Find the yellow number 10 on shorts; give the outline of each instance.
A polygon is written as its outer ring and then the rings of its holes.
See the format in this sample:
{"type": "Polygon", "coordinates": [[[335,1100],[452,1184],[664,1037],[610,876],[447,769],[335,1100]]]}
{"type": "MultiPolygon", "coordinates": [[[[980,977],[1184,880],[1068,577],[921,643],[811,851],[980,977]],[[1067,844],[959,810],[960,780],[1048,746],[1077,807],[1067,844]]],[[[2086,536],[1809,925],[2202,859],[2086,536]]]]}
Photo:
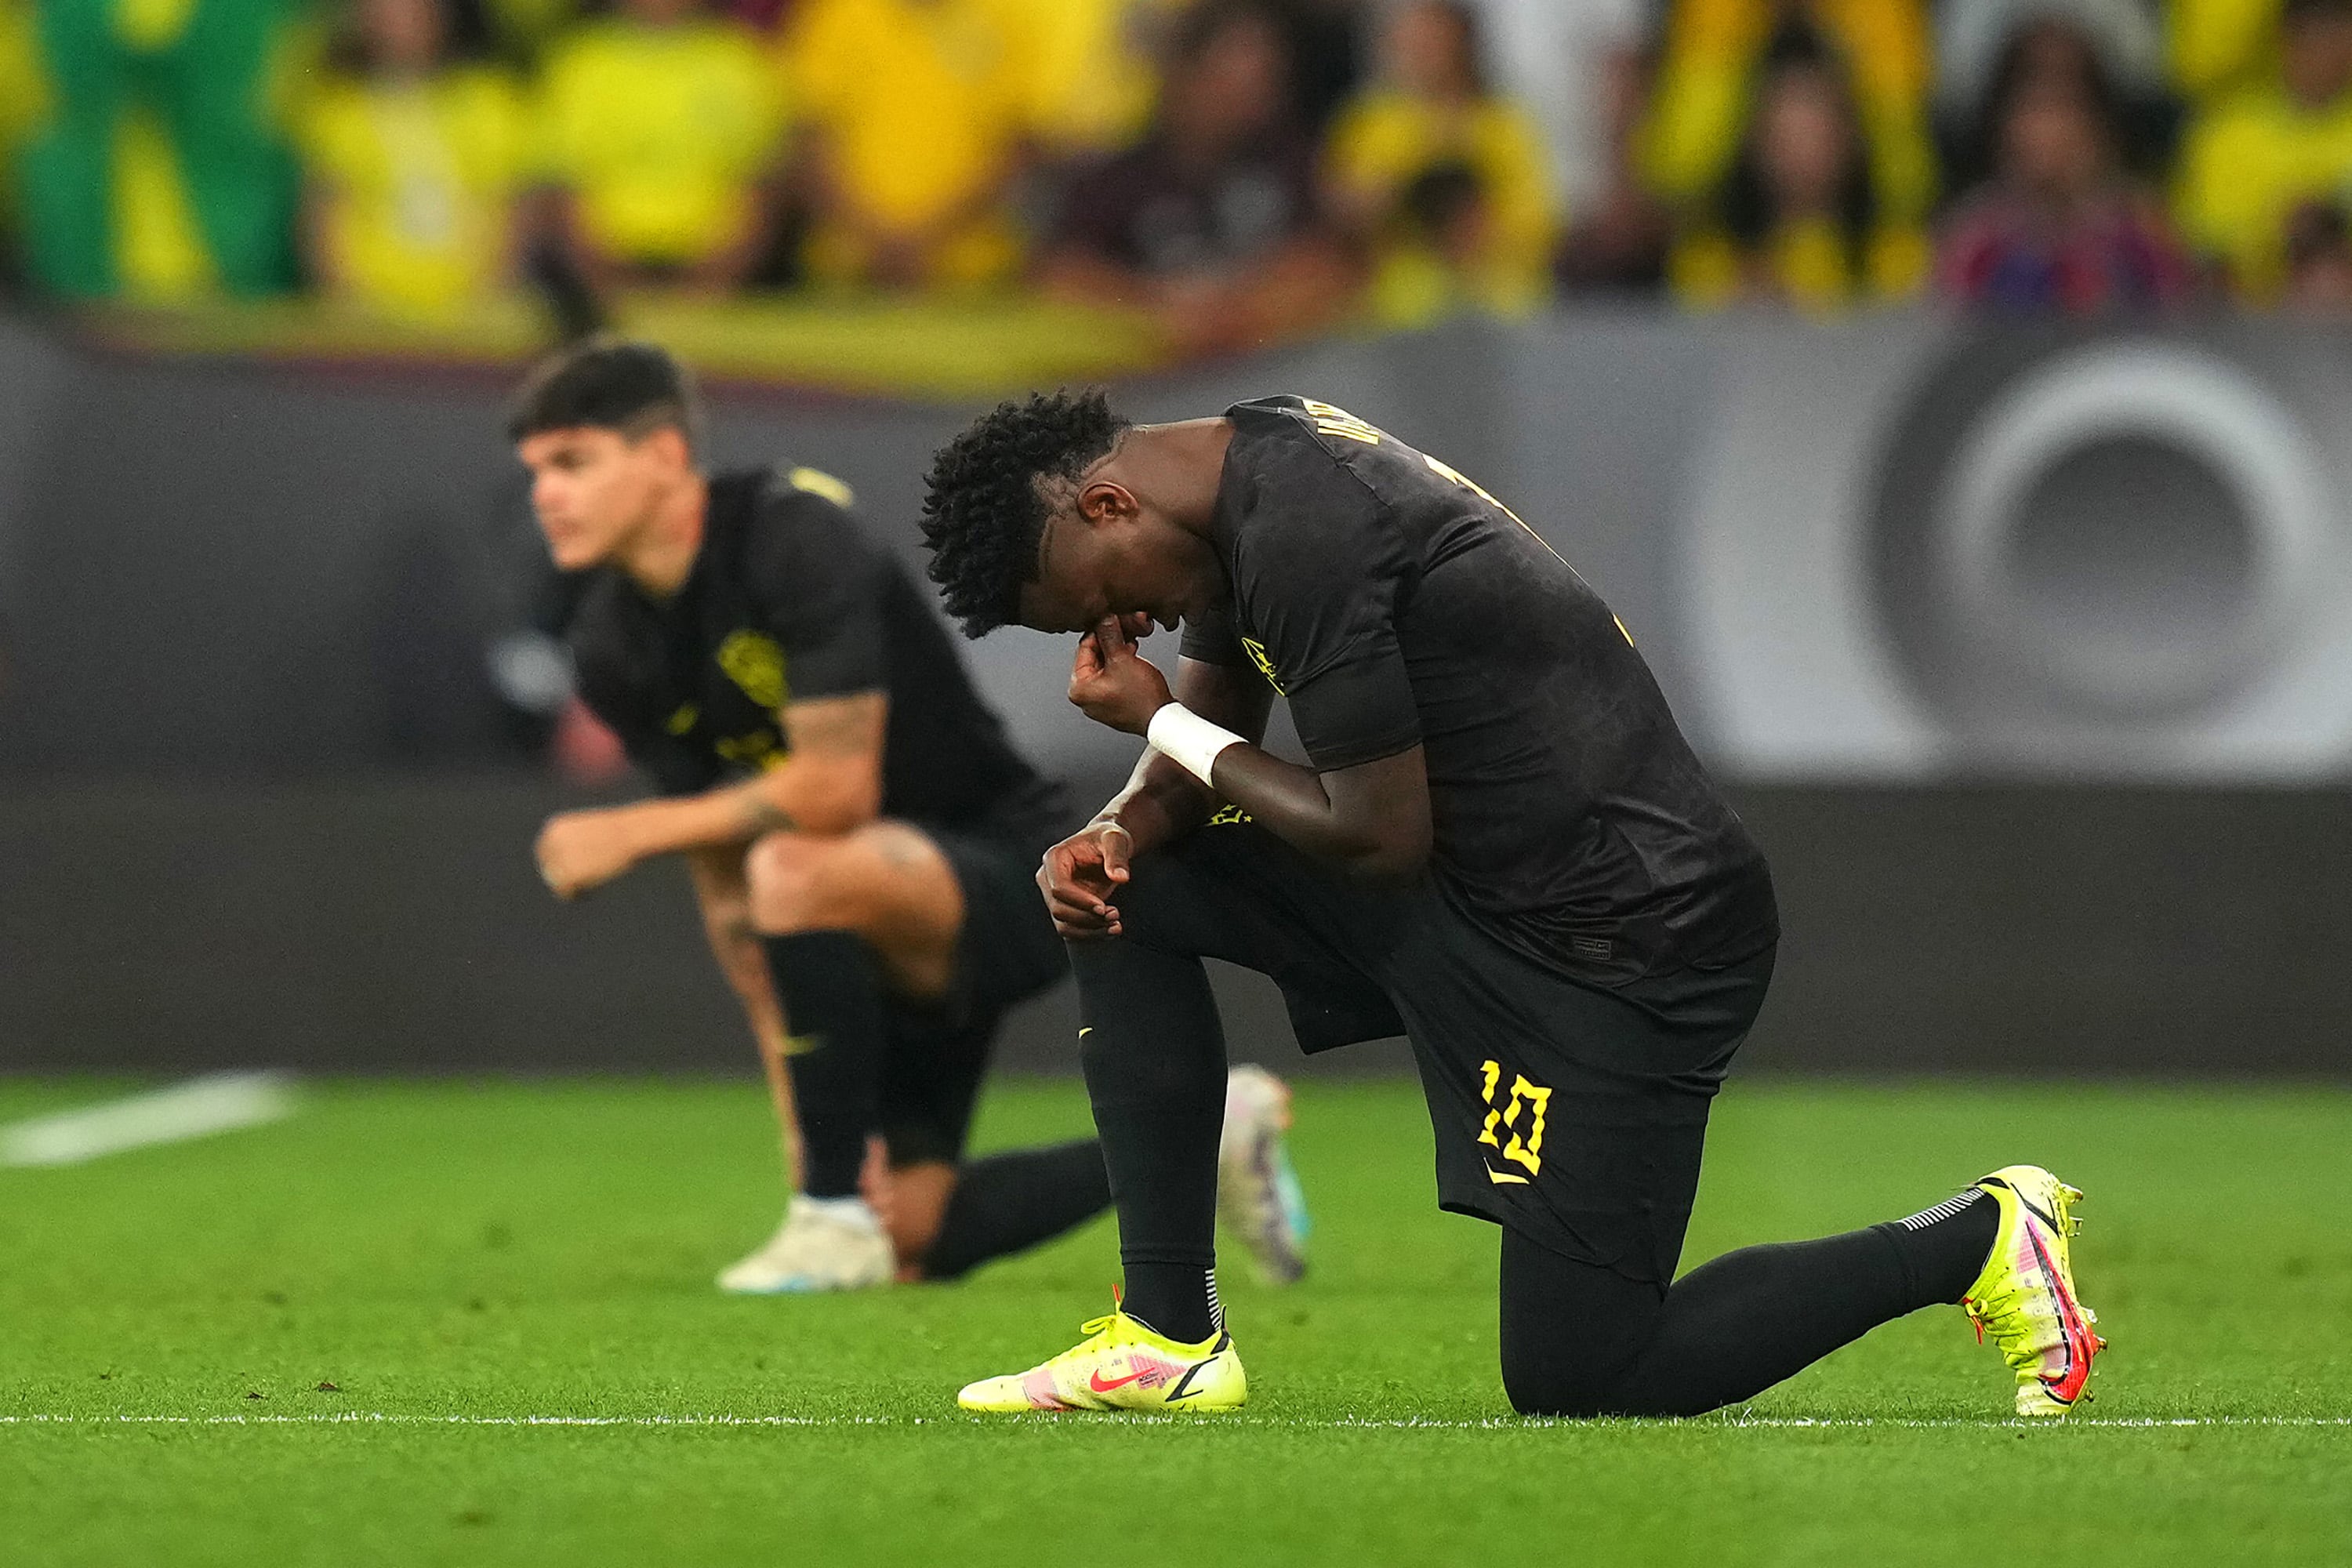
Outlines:
{"type": "Polygon", "coordinates": [[[1547,1109],[1552,1090],[1531,1083],[1522,1075],[1513,1076],[1507,1100],[1498,1105],[1496,1097],[1504,1071],[1497,1062],[1490,1058],[1482,1063],[1482,1098],[1489,1109],[1477,1142],[1499,1149],[1502,1159],[1523,1166],[1527,1174],[1498,1169],[1489,1163],[1486,1173],[1495,1184],[1524,1184],[1541,1171],[1541,1154],[1547,1109]],[[1509,1134],[1507,1143],[1497,1136],[1498,1131],[1509,1134]]]}

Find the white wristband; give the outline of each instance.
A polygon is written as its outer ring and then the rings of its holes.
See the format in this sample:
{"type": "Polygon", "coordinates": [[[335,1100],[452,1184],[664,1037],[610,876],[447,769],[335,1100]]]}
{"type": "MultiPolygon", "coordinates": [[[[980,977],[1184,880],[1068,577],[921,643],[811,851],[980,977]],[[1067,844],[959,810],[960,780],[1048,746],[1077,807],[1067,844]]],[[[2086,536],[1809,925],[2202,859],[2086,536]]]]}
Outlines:
{"type": "Polygon", "coordinates": [[[1212,783],[1212,771],[1217,756],[1229,747],[1246,743],[1243,738],[1192,712],[1178,703],[1171,702],[1157,710],[1148,726],[1147,737],[1151,747],[1186,769],[1205,784],[1212,783]]]}

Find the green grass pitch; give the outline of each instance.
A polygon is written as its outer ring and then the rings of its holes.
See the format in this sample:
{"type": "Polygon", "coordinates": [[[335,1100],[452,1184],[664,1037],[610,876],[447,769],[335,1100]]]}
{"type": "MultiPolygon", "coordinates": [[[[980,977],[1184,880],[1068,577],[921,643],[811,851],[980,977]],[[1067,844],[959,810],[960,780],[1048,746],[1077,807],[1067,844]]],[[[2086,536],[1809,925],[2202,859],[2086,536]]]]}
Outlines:
{"type": "MultiPolygon", "coordinates": [[[[820,1300],[728,1300],[709,1281],[773,1224],[778,1195],[762,1096],[744,1084],[318,1085],[291,1121],[64,1169],[0,1171],[0,1562],[34,1565],[193,1563],[2343,1563],[2352,1548],[2352,1096],[2342,1092],[1735,1083],[1719,1106],[1688,1261],[1751,1241],[1811,1235],[1907,1213],[1993,1164],[2032,1158],[2086,1188],[2081,1284],[2115,1342],[2087,1419],[2032,1430],[2008,1423],[2004,1370],[1952,1309],[1886,1327],[1739,1412],[1687,1423],[1523,1423],[1509,1418],[1494,1363],[1494,1232],[1433,1208],[1425,1115],[1409,1084],[1307,1085],[1296,1151],[1319,1222],[1310,1280],[1278,1294],[1232,1270],[1226,1298],[1255,1396],[1234,1419],[965,1418],[951,1405],[959,1384],[1057,1352],[1107,1300],[1116,1254],[1108,1222],[956,1286],[820,1300]]],[[[1076,1086],[1014,1082],[992,1091],[980,1142],[1000,1145],[1084,1131],[1076,1086]]],[[[120,1085],[0,1080],[0,1120],[102,1097],[120,1085]]]]}

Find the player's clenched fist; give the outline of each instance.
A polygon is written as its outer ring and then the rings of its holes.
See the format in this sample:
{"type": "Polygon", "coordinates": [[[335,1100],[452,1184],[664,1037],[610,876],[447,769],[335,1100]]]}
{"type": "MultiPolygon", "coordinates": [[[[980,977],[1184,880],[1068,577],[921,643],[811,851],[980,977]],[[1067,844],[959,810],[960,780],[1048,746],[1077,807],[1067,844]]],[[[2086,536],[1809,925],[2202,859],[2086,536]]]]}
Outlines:
{"type": "Polygon", "coordinates": [[[1096,822],[1046,851],[1037,879],[1057,931],[1066,939],[1089,940],[1121,934],[1118,912],[1110,900],[1118,886],[1128,881],[1133,842],[1128,829],[1114,822],[1096,822]]]}
{"type": "Polygon", "coordinates": [[[543,880],[559,898],[570,899],[594,889],[630,869],[637,858],[613,812],[593,810],[564,813],[549,819],[534,845],[538,867],[543,880]]]}

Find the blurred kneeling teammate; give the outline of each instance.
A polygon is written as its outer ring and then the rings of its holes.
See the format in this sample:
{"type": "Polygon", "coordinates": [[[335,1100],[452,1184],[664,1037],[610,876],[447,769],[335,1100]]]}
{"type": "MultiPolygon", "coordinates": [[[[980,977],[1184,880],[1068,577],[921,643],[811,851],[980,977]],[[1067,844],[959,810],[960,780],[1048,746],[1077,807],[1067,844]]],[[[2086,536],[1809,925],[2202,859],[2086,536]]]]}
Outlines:
{"type": "MultiPolygon", "coordinates": [[[[541,873],[558,897],[575,898],[657,854],[682,854],[693,876],[709,939],[761,1045],[797,1188],[770,1242],[720,1275],[722,1289],[747,1292],[816,1291],[946,1278],[1063,1233],[1109,1203],[1104,1161],[1095,1140],[963,1162],[965,1136],[1002,1015],[1061,978],[1066,961],[1034,885],[1040,853],[1066,826],[1063,792],[1013,749],[911,575],[854,521],[846,486],[805,467],[705,475],[695,461],[699,411],[688,379],[659,348],[601,341],[567,353],[535,371],[516,399],[508,431],[532,479],[532,503],[557,568],[589,574],[568,632],[581,694],[666,798],[552,817],[536,845],[541,873]]],[[[1225,1138],[1244,1236],[1277,1279],[1299,1271],[1293,1211],[1282,1205],[1287,1094],[1264,1073],[1237,1073],[1229,1089],[1236,1111],[1225,1138]]]]}

